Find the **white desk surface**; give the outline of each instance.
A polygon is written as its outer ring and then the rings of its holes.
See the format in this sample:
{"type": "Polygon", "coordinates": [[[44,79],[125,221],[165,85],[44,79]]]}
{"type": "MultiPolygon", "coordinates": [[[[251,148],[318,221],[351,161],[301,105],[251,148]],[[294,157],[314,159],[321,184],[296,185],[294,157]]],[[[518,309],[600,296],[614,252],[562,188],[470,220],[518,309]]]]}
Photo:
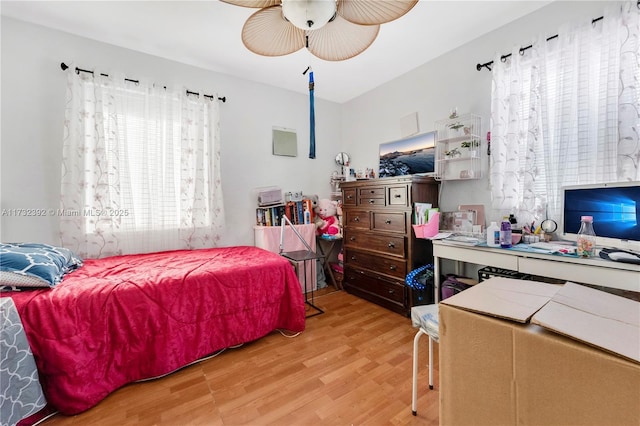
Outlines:
{"type": "Polygon", "coordinates": [[[434,240],[433,245],[434,260],[438,263],[439,258],[507,269],[540,276],[631,291],[640,292],[640,265],[607,260],[596,257],[586,259],[574,257],[478,246],[457,245],[453,243],[440,240],[434,240]]]}

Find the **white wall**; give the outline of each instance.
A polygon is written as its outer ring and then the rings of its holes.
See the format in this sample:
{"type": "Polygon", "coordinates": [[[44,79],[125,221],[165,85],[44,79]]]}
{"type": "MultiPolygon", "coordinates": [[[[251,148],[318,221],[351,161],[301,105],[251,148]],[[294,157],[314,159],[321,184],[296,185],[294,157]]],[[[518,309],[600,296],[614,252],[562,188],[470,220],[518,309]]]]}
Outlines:
{"type": "MultiPolygon", "coordinates": [[[[473,112],[483,116],[484,135],[489,127],[491,79],[490,71],[476,71],[475,64],[490,61],[495,55],[509,53],[513,46],[527,46],[536,34],[554,36],[562,23],[588,20],[602,15],[606,1],[571,1],[553,3],[517,21],[475,40],[343,105],[316,99],[317,160],[308,160],[308,97],[102,43],[2,17],[2,70],[0,205],[2,209],[27,208],[58,208],[65,75],[58,66],[62,62],[105,72],[119,71],[132,78],[147,77],[159,83],[209,93],[217,92],[227,97],[227,103],[221,105],[222,169],[228,232],[223,245],[252,244],[255,203],[254,188],[276,184],[286,190],[300,190],[325,197],[329,195],[329,176],[335,168],[334,156],[341,149],[351,154],[353,168],[378,167],[378,144],[401,138],[400,119],[411,113],[418,112],[421,132],[433,130],[435,121],[446,117],[454,106],[460,113],[473,112]],[[298,135],[298,158],[271,156],[271,126],[297,129],[298,135]]],[[[2,216],[0,229],[2,241],[37,241],[58,243],[56,217],[22,218],[2,216]]],[[[473,181],[449,181],[442,184],[441,206],[443,210],[455,210],[458,204],[490,204],[486,172],[485,178],[473,181]]],[[[489,212],[488,219],[497,219],[503,212],[489,212]]],[[[437,43],[437,40],[423,40],[418,43],[437,43]]],[[[292,73],[299,78],[299,69],[292,73]]]]}
{"type": "MultiPolygon", "coordinates": [[[[2,101],[1,105],[0,184],[0,209],[58,209],[66,76],[59,66],[61,62],[104,72],[120,72],[132,79],[145,78],[169,86],[183,86],[193,91],[210,94],[216,92],[228,99],[221,106],[221,167],[228,231],[221,245],[253,244],[253,228],[256,206],[255,187],[276,185],[287,191],[300,190],[328,198],[330,172],[335,169],[334,158],[340,147],[341,105],[316,99],[316,160],[308,159],[309,124],[307,96],[209,71],[11,19],[2,16],[1,29],[2,56],[1,71],[2,101]],[[296,129],[298,136],[298,158],[273,156],[271,152],[271,132],[273,126],[296,129]]],[[[0,224],[0,241],[30,241],[59,243],[57,218],[53,216],[37,217],[15,217],[3,215],[0,224]]],[[[297,69],[291,72],[306,87],[307,82],[297,69]]]]}
{"type": "MultiPolygon", "coordinates": [[[[355,168],[378,167],[378,144],[402,138],[400,123],[402,117],[414,112],[418,112],[420,132],[435,130],[434,122],[447,117],[455,106],[460,114],[471,112],[482,116],[483,136],[489,129],[491,82],[491,74],[488,70],[476,71],[476,64],[489,62],[497,55],[509,54],[514,46],[520,47],[529,46],[537,33],[547,37],[555,35],[562,24],[570,22],[587,22],[602,15],[607,1],[571,1],[567,2],[555,2],[531,14],[475,40],[424,65],[343,105],[343,132],[344,150],[350,154],[355,168]]],[[[484,178],[479,180],[442,182],[440,207],[444,211],[456,210],[459,204],[485,204],[487,210],[491,206],[487,174],[488,159],[484,150],[484,178]]],[[[498,220],[505,212],[488,211],[486,220],[498,220]]],[[[419,43],[437,43],[439,40],[424,40],[419,43]]],[[[460,2],[460,7],[464,7],[464,2],[460,2]]]]}

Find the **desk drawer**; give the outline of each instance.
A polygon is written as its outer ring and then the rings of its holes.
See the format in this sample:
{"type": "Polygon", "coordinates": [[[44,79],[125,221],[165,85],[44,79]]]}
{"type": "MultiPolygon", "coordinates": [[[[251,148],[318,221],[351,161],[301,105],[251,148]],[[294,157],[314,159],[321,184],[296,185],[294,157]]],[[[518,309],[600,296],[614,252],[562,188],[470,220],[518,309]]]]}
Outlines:
{"type": "Polygon", "coordinates": [[[567,263],[559,261],[552,261],[541,259],[522,257],[518,259],[519,265],[519,271],[535,275],[580,283],[618,288],[636,292],[640,291],[640,277],[637,271],[613,270],[599,266],[574,263],[567,263]],[[613,286],[612,280],[615,280],[615,286],[613,286]]]}
{"type": "Polygon", "coordinates": [[[407,274],[407,264],[404,259],[377,255],[347,248],[345,250],[345,262],[351,266],[356,266],[367,269],[371,271],[377,272],[397,278],[404,279],[407,274]]]}
{"type": "Polygon", "coordinates": [[[507,250],[502,251],[494,249],[484,249],[471,247],[448,245],[445,243],[434,243],[433,248],[434,256],[454,260],[481,265],[488,265],[500,268],[518,271],[518,257],[514,255],[510,255],[507,250]]]}
{"type": "Polygon", "coordinates": [[[406,253],[405,242],[405,237],[403,236],[383,235],[375,234],[371,232],[355,231],[351,229],[345,229],[344,242],[345,247],[349,247],[362,249],[379,252],[385,254],[404,258],[406,253]]]}

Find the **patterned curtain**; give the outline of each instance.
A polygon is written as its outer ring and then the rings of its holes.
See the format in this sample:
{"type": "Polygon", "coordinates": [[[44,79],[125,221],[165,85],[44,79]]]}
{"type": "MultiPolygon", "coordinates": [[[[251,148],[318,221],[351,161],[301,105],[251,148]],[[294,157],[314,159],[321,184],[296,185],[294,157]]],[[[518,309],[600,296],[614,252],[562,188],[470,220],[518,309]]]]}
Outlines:
{"type": "Polygon", "coordinates": [[[212,247],[220,237],[224,224],[224,214],[220,172],[220,146],[218,101],[187,95],[185,89],[171,90],[148,83],[127,81],[121,76],[94,76],[88,73],[69,72],[67,83],[67,102],[65,112],[61,197],[60,234],[62,245],[87,258],[96,258],[120,254],[212,247]]]}
{"type": "Polygon", "coordinates": [[[560,188],[567,185],[640,180],[640,11],[634,1],[612,3],[600,21],[577,26],[564,25],[558,33],[558,37],[547,41],[542,35],[532,42],[532,48],[522,53],[517,47],[504,63],[499,57],[494,60],[492,92],[490,179],[493,208],[505,212],[512,212],[525,222],[542,219],[546,216],[560,219],[560,188]]]}

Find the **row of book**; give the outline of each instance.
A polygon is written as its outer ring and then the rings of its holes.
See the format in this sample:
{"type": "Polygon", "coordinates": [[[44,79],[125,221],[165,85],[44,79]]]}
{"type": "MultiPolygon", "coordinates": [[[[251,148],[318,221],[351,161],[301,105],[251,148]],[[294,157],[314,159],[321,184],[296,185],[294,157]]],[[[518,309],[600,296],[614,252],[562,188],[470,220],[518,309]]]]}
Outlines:
{"type": "Polygon", "coordinates": [[[315,214],[313,208],[312,200],[308,199],[304,199],[301,201],[290,201],[286,203],[268,207],[258,207],[256,210],[256,224],[259,226],[280,226],[283,214],[287,217],[291,223],[295,225],[302,224],[309,224],[314,222],[315,214]]]}

